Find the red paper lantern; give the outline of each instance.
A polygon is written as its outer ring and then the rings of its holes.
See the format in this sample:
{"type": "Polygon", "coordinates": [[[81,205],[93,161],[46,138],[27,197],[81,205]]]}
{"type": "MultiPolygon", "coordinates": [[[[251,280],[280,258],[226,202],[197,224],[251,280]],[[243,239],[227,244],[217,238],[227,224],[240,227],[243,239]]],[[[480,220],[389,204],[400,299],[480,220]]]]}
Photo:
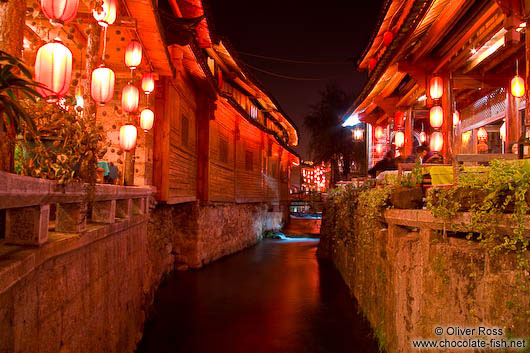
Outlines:
{"type": "Polygon", "coordinates": [[[453,127],[459,126],[458,125],[460,121],[460,115],[458,111],[456,109],[453,113],[453,127]]]}
{"type": "Polygon", "coordinates": [[[383,145],[381,144],[377,144],[375,147],[376,151],[378,155],[381,155],[383,151],[383,145]]]}
{"type": "Polygon", "coordinates": [[[486,130],[482,127],[478,129],[477,136],[477,137],[479,141],[486,141],[488,138],[488,134],[486,130]]]}
{"type": "Polygon", "coordinates": [[[511,81],[511,92],[513,96],[517,98],[521,98],[525,93],[525,83],[523,78],[517,75],[511,81]]]}
{"type": "Polygon", "coordinates": [[[55,25],[62,25],[74,19],[77,13],[79,4],[79,0],[41,0],[40,2],[43,13],[49,18],[51,23],[55,25]]]}
{"type": "Polygon", "coordinates": [[[384,134],[383,128],[381,126],[377,126],[375,129],[375,138],[378,139],[379,139],[383,138],[384,134]]]}
{"type": "Polygon", "coordinates": [[[114,72],[110,69],[102,65],[92,72],[91,87],[91,96],[97,103],[102,104],[108,103],[113,97],[115,81],[115,76],[114,72]]]}
{"type": "Polygon", "coordinates": [[[430,139],[430,150],[434,152],[438,152],[442,151],[444,141],[443,140],[443,134],[440,132],[433,132],[430,139]]]}
{"type": "Polygon", "coordinates": [[[402,127],[404,122],[404,113],[400,111],[399,111],[395,113],[395,117],[394,122],[395,120],[395,125],[398,127],[402,127]]]}
{"type": "Polygon", "coordinates": [[[125,53],[125,63],[128,68],[132,70],[136,69],[141,63],[142,59],[142,47],[140,43],[140,42],[133,40],[127,45],[125,53]]]}
{"type": "Polygon", "coordinates": [[[443,93],[443,81],[441,77],[439,76],[433,76],[430,81],[430,89],[429,93],[431,98],[435,100],[439,99],[442,97],[443,93]]]}
{"type": "Polygon", "coordinates": [[[36,56],[35,67],[35,81],[41,83],[45,88],[37,87],[37,91],[45,98],[51,101],[57,100],[57,98],[66,95],[70,87],[72,76],[72,53],[68,48],[58,41],[54,41],[46,44],[39,48],[36,56]]]}
{"type": "Polygon", "coordinates": [[[99,13],[95,8],[93,11],[93,16],[100,26],[106,27],[113,24],[116,19],[116,11],[117,7],[116,4],[116,0],[103,0],[102,9],[99,13]]]}
{"type": "Polygon", "coordinates": [[[148,95],[154,91],[155,83],[155,78],[154,73],[150,72],[145,72],[142,77],[141,83],[142,91],[147,95],[148,95]]]}
{"type": "Polygon", "coordinates": [[[383,38],[383,42],[385,46],[389,46],[392,43],[393,39],[394,36],[392,31],[388,31],[384,33],[383,38]]]}
{"type": "Polygon", "coordinates": [[[430,110],[430,123],[433,128],[439,128],[442,126],[443,122],[443,110],[441,106],[433,106],[430,110]]]}
{"type": "Polygon", "coordinates": [[[121,103],[123,111],[129,113],[133,113],[137,111],[139,102],[139,91],[137,87],[130,83],[129,83],[122,89],[122,94],[121,103]]]}
{"type": "Polygon", "coordinates": [[[419,135],[419,139],[421,144],[425,143],[427,139],[427,136],[425,132],[423,130],[419,135]]]}
{"type": "Polygon", "coordinates": [[[154,119],[154,114],[152,110],[148,109],[145,109],[141,112],[140,117],[140,126],[146,133],[153,127],[154,119]]]}
{"type": "Polygon", "coordinates": [[[137,128],[132,124],[128,123],[126,124],[120,128],[120,133],[119,138],[120,146],[122,150],[127,151],[133,150],[136,146],[137,136],[137,128]]]}
{"type": "Polygon", "coordinates": [[[395,144],[397,148],[399,148],[403,147],[405,139],[404,134],[403,132],[399,131],[395,134],[395,144]]]}
{"type": "Polygon", "coordinates": [[[374,70],[377,64],[377,60],[376,58],[372,58],[369,60],[368,67],[369,65],[369,70],[372,71],[374,70]]]}

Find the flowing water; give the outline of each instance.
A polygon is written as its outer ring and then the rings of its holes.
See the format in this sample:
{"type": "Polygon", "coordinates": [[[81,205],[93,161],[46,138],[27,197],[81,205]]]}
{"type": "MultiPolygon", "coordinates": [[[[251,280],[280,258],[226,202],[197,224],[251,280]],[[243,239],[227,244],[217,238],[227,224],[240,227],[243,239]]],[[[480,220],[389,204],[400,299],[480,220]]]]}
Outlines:
{"type": "Polygon", "coordinates": [[[339,274],[330,264],[318,262],[316,257],[317,239],[266,240],[254,247],[216,262],[202,269],[175,273],[158,291],[152,313],[144,332],[144,337],[138,348],[138,352],[207,353],[327,353],[378,352],[370,327],[357,312],[357,308],[339,274]]]}

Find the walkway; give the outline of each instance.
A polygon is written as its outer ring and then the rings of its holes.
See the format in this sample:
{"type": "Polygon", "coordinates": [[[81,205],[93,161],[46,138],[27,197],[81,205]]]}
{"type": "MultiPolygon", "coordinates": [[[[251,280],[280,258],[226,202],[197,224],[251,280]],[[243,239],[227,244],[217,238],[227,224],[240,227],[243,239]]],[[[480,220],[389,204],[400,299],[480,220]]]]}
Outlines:
{"type": "Polygon", "coordinates": [[[319,240],[266,240],[257,246],[217,262],[197,271],[178,272],[158,291],[151,321],[147,325],[138,352],[207,353],[348,353],[358,352],[370,353],[378,351],[368,324],[357,313],[357,308],[351,300],[346,287],[338,274],[330,265],[318,263],[315,254],[319,240]]]}

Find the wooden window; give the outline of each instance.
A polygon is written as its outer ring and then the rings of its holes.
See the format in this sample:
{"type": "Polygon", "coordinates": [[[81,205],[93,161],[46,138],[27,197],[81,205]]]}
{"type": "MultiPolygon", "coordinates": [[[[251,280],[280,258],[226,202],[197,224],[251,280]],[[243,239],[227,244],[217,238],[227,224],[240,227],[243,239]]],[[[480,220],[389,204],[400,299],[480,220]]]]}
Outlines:
{"type": "Polygon", "coordinates": [[[245,153],[245,169],[248,171],[252,171],[253,169],[253,152],[247,150],[245,153]]]}
{"type": "Polygon", "coordinates": [[[224,163],[228,163],[228,141],[226,138],[222,137],[221,137],[219,141],[219,147],[220,161],[224,163]]]}
{"type": "Polygon", "coordinates": [[[189,147],[189,119],[183,116],[182,117],[182,129],[181,131],[182,145],[186,147],[189,147]]]}
{"type": "Polygon", "coordinates": [[[250,107],[250,114],[252,118],[257,119],[258,117],[258,109],[255,105],[251,104],[250,107]]]}

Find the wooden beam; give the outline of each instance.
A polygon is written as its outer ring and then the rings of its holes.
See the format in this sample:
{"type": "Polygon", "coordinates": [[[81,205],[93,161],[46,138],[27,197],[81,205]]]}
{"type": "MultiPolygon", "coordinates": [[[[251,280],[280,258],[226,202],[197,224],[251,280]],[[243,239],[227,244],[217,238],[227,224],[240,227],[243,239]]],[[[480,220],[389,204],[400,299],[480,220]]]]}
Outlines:
{"type": "Polygon", "coordinates": [[[404,155],[409,157],[412,153],[413,145],[413,115],[412,110],[410,107],[406,113],[405,130],[405,136],[404,155]]]}
{"type": "Polygon", "coordinates": [[[482,75],[464,74],[455,74],[453,77],[453,89],[457,90],[462,89],[493,88],[507,87],[511,77],[505,75],[497,74],[486,74],[482,75]]]}
{"type": "Polygon", "coordinates": [[[373,99],[373,103],[374,103],[378,106],[387,114],[391,117],[393,117],[397,109],[397,104],[399,100],[399,97],[388,97],[378,96],[373,99]]]}

